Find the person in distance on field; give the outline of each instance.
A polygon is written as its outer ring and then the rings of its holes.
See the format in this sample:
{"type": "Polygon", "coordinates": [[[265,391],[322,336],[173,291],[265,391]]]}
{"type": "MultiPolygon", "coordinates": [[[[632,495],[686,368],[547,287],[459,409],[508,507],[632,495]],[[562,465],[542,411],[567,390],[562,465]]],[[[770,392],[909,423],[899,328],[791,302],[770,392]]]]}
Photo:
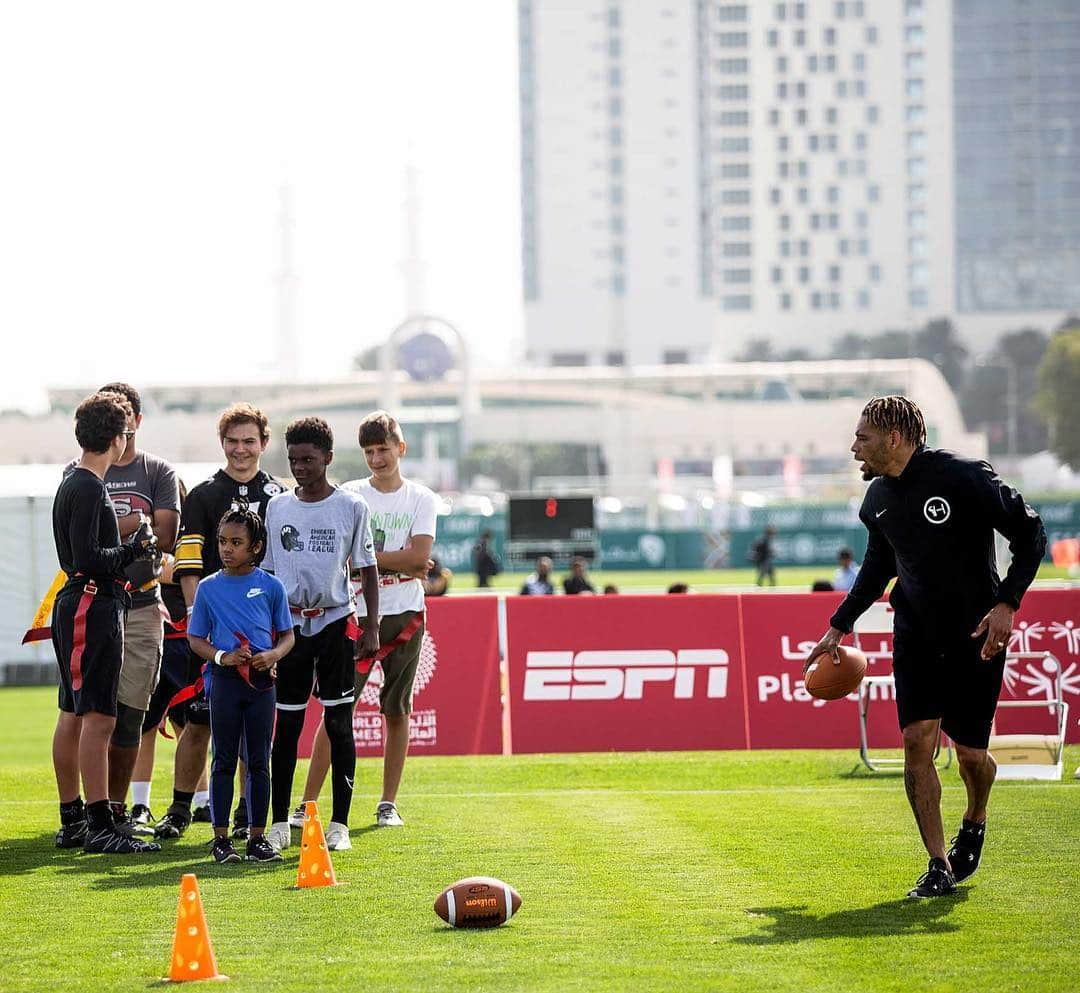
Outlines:
{"type": "Polygon", "coordinates": [[[571,563],[571,574],[563,580],[564,593],[571,595],[596,592],[586,575],[586,560],[580,556],[575,556],[571,563]]]}
{"type": "Polygon", "coordinates": [[[542,556],[537,559],[535,572],[526,578],[520,590],[520,595],[553,595],[555,590],[550,578],[553,563],[550,557],[542,556]]]}
{"type": "Polygon", "coordinates": [[[116,724],[124,644],[125,615],[129,601],[125,571],[134,563],[156,555],[156,539],[147,525],[134,529],[128,542],[121,544],[117,518],[104,481],[107,471],[125,455],[133,412],[129,401],[118,393],[97,393],[82,401],[75,414],[75,434],[83,455],[58,487],[52,510],[54,539],[59,563],[68,580],[56,596],[52,619],[52,639],[60,671],[59,716],[53,742],[53,759],[60,801],[61,827],[54,840],[58,848],[82,847],[90,853],[135,854],[159,851],[160,845],[140,841],[116,823],[109,803],[110,743],[116,724]],[[85,807],[79,791],[80,776],[86,795],[85,807]]]}
{"type": "Polygon", "coordinates": [[[948,894],[978,868],[985,836],[988,797],[996,775],[996,764],[987,749],[1015,611],[1036,574],[1047,543],[1041,520],[1018,492],[1002,481],[988,463],[927,448],[924,418],[917,404],[902,396],[875,397],[863,408],[851,449],[869,486],[859,514],[868,532],[867,552],[855,583],[830,620],[830,627],[807,658],[806,669],[822,654],[838,659],[837,646],[859,616],[881,596],[891,578],[898,577],[890,598],[894,611],[893,667],[898,715],[903,737],[906,790],[930,863],[908,896],[918,898],[948,894]],[[933,756],[942,730],[955,743],[968,804],[960,830],[946,851],[940,804],[942,791],[933,756]],[[998,578],[994,557],[994,530],[1008,538],[1013,559],[1005,579],[998,578]]]}
{"type": "Polygon", "coordinates": [[[756,582],[757,586],[763,586],[767,579],[771,586],[776,586],[776,581],[773,540],[776,535],[776,528],[769,524],[761,535],[752,545],[749,554],[750,561],[754,564],[756,572],[756,582]]]}
{"type": "Polygon", "coordinates": [[[855,562],[852,551],[847,548],[842,548],[838,554],[838,567],[834,577],[832,585],[835,590],[846,592],[850,590],[858,574],[859,564],[855,562]]]}
{"type": "Polygon", "coordinates": [[[490,579],[499,574],[501,570],[501,565],[491,549],[492,534],[491,530],[485,530],[480,533],[479,539],[473,548],[472,554],[477,578],[477,587],[482,588],[490,587],[490,579]]]}

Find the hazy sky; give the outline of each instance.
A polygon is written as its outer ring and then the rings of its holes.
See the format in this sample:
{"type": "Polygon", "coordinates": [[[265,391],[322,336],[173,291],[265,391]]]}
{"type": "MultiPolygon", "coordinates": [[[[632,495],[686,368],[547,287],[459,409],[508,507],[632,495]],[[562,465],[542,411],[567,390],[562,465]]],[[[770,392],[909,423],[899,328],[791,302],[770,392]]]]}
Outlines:
{"type": "Polygon", "coordinates": [[[8,382],[18,383],[16,398],[46,384],[91,384],[111,378],[151,382],[264,377],[276,340],[279,190],[287,183],[293,199],[299,374],[322,378],[346,369],[354,352],[383,338],[404,315],[403,255],[405,171],[410,158],[418,168],[429,308],[461,327],[481,365],[505,361],[522,328],[519,256],[516,5],[505,0],[417,0],[281,3],[34,2],[4,4],[0,16],[0,136],[0,314],[8,382]]]}

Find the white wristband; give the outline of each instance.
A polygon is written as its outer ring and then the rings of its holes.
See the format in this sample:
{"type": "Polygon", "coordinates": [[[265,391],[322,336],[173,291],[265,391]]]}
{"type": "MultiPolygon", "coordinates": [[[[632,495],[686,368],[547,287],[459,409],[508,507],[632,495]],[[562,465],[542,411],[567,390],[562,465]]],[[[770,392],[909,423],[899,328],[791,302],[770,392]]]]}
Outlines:
{"type": "Polygon", "coordinates": [[[189,618],[192,614],[194,609],[194,605],[186,607],[186,613],[189,618]]]}
{"type": "Polygon", "coordinates": [[[224,650],[217,650],[214,656],[213,661],[217,664],[222,664],[222,659],[227,652],[224,650]]]}

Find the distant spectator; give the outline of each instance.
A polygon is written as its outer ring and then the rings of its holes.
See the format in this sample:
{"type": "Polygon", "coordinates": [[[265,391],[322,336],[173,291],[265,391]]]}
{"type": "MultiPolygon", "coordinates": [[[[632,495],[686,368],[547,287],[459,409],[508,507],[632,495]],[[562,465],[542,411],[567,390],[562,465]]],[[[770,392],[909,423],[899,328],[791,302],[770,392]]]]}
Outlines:
{"type": "Polygon", "coordinates": [[[618,594],[619,592],[618,588],[613,584],[608,584],[603,587],[603,592],[605,595],[610,594],[618,594]]]}
{"type": "Polygon", "coordinates": [[[595,589],[586,576],[586,560],[581,557],[575,557],[571,563],[571,574],[562,581],[565,594],[572,595],[586,593],[596,593],[595,589]]]}
{"type": "Polygon", "coordinates": [[[501,572],[501,565],[490,547],[492,532],[485,529],[480,535],[479,539],[473,549],[473,562],[477,577],[477,587],[484,588],[491,586],[489,580],[501,572]]]}
{"type": "Polygon", "coordinates": [[[850,590],[859,571],[859,564],[854,561],[852,550],[843,547],[838,554],[838,567],[833,580],[833,587],[837,590],[846,592],[850,590]]]}
{"type": "Polygon", "coordinates": [[[758,586],[763,586],[767,577],[771,586],[776,586],[776,579],[774,561],[774,552],[772,541],[776,534],[776,528],[770,525],[766,527],[762,535],[752,545],[749,554],[749,559],[755,566],[757,574],[756,581],[758,586]]]}
{"type": "Polygon", "coordinates": [[[814,581],[811,588],[811,592],[832,592],[834,589],[834,585],[829,580],[819,579],[814,581]]]}
{"type": "Polygon", "coordinates": [[[550,575],[552,567],[552,560],[546,556],[541,556],[536,562],[536,571],[525,580],[520,591],[521,595],[553,595],[555,590],[550,579],[550,575]]]}
{"type": "Polygon", "coordinates": [[[667,590],[667,594],[684,594],[689,593],[689,588],[686,583],[678,582],[669,586],[667,590]]]}
{"type": "Polygon", "coordinates": [[[452,571],[442,566],[439,560],[432,558],[430,562],[429,568],[423,582],[425,596],[440,596],[448,594],[452,571]]]}

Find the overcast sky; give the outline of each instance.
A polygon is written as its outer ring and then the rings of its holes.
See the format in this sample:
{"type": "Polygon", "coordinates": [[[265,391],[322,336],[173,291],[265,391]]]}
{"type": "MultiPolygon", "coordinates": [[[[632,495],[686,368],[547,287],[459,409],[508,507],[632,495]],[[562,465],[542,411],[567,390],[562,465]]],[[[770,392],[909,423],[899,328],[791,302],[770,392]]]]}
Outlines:
{"type": "Polygon", "coordinates": [[[405,315],[403,279],[405,172],[411,158],[419,173],[423,253],[429,265],[428,305],[463,330],[480,365],[505,363],[522,328],[519,254],[516,5],[505,0],[260,3],[34,2],[4,4],[0,16],[0,136],[0,313],[8,381],[17,383],[16,400],[47,384],[87,384],[118,377],[136,383],[265,377],[276,339],[279,194],[287,184],[293,202],[299,375],[323,378],[347,369],[352,354],[382,339],[405,315]]]}

